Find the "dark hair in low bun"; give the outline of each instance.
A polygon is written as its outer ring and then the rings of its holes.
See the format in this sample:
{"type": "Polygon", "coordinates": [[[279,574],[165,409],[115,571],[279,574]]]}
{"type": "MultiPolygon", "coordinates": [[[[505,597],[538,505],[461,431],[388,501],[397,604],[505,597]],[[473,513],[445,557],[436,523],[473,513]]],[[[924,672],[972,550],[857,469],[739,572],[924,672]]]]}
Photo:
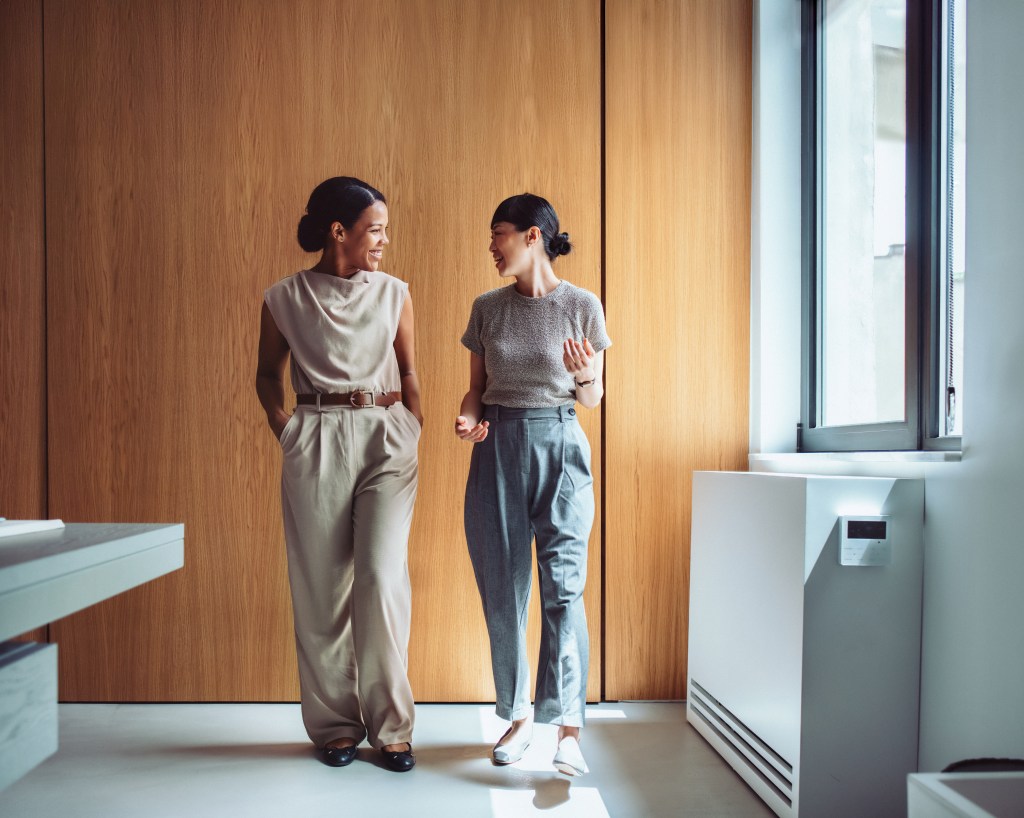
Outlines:
{"type": "Polygon", "coordinates": [[[332,223],[339,222],[345,229],[351,229],[367,207],[378,201],[386,204],[386,200],[382,193],[358,178],[341,176],[328,179],[317,186],[310,195],[306,209],[298,224],[297,237],[299,245],[307,252],[315,252],[323,250],[326,244],[327,232],[332,223]]]}
{"type": "Polygon", "coordinates": [[[316,222],[309,214],[305,214],[301,218],[298,225],[297,236],[298,242],[305,252],[315,252],[323,249],[325,245],[325,229],[317,226],[316,222]]]}
{"type": "Polygon", "coordinates": [[[555,236],[550,243],[550,249],[557,255],[566,255],[572,251],[572,244],[570,243],[568,233],[562,232],[555,236]]]}
{"type": "Polygon", "coordinates": [[[560,232],[559,220],[551,204],[545,198],[529,193],[524,193],[507,198],[501,202],[495,211],[491,221],[492,228],[497,223],[506,222],[513,224],[517,230],[523,232],[535,226],[540,230],[544,241],[544,248],[549,260],[553,261],[559,256],[568,254],[572,249],[568,233],[560,232]]]}

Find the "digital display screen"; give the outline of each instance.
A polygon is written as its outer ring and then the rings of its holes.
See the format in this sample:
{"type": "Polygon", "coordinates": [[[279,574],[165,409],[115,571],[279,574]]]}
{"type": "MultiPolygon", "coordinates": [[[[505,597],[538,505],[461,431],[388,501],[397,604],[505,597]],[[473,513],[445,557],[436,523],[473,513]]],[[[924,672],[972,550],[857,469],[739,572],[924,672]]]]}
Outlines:
{"type": "Polygon", "coordinates": [[[847,539],[859,539],[884,540],[887,536],[887,522],[883,520],[860,520],[862,521],[849,520],[847,523],[847,539]]]}

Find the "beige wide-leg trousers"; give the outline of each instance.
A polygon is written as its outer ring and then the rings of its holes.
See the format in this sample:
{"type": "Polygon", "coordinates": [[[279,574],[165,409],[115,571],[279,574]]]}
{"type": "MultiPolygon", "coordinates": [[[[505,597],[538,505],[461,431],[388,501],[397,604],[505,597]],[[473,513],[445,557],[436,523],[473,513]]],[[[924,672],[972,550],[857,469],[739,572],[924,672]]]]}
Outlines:
{"type": "Polygon", "coordinates": [[[301,711],[307,732],[318,748],[340,738],[368,739],[374,748],[410,741],[414,722],[414,703],[406,669],[411,612],[411,591],[407,566],[407,545],[417,485],[418,420],[399,402],[391,407],[298,407],[280,435],[283,453],[282,500],[301,689],[301,711]]]}

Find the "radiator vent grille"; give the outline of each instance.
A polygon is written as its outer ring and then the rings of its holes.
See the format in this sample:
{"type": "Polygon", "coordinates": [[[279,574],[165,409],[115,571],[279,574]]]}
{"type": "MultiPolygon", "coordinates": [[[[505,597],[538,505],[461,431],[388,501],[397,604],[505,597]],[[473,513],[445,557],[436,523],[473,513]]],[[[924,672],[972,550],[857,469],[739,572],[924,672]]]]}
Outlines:
{"type": "Polygon", "coordinates": [[[792,806],[793,782],[793,765],[787,761],[699,684],[691,678],[689,692],[690,709],[723,741],[733,747],[738,758],[788,806],[792,806]]]}

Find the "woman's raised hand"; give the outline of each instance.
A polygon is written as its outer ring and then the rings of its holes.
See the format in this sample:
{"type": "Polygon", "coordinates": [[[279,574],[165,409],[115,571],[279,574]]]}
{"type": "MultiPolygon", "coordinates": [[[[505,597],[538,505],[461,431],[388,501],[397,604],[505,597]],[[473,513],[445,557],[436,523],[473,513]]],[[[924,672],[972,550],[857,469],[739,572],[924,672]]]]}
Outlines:
{"type": "Polygon", "coordinates": [[[460,439],[476,443],[481,442],[487,437],[489,424],[486,420],[471,426],[467,417],[461,415],[457,417],[455,425],[455,433],[460,439]]]}
{"type": "Polygon", "coordinates": [[[596,376],[593,363],[596,352],[588,339],[584,338],[582,344],[572,339],[566,340],[563,345],[563,359],[565,367],[577,382],[594,380],[596,376]]]}

